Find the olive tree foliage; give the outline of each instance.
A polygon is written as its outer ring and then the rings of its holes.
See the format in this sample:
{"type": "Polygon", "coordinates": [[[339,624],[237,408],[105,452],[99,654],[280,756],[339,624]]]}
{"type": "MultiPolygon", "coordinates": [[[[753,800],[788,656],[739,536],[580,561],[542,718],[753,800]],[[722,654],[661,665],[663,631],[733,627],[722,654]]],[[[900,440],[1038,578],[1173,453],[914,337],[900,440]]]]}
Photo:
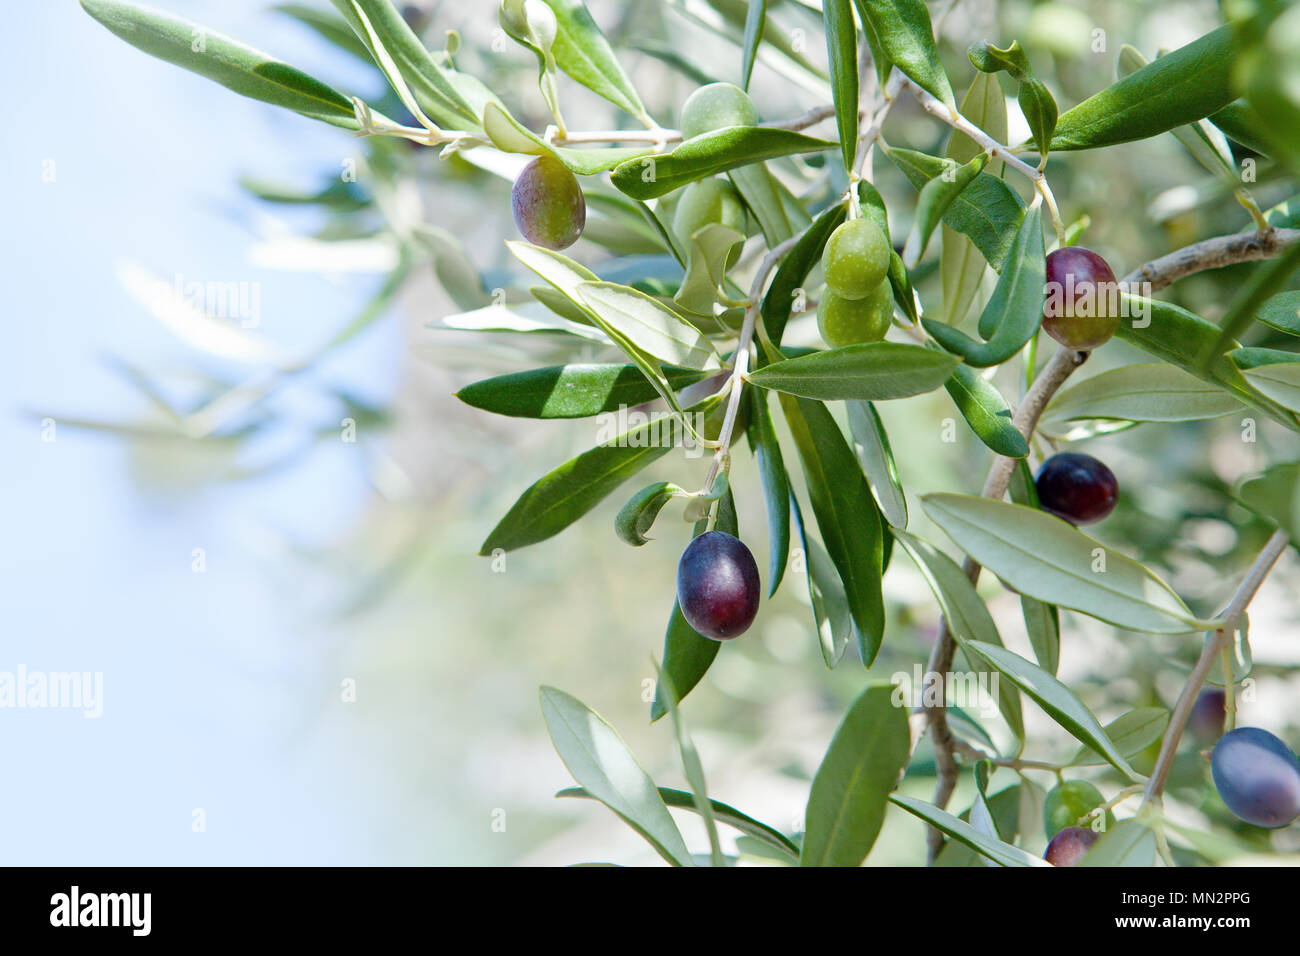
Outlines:
{"type": "MultiPolygon", "coordinates": [[[[1229,415],[1300,433],[1300,293],[1289,287],[1300,260],[1299,199],[1262,209],[1246,167],[1292,189],[1300,177],[1300,10],[1267,0],[1225,3],[1225,23],[1185,45],[1147,58],[1128,45],[1114,51],[1116,81],[1063,110],[1036,71],[1050,55],[1014,37],[970,37],[965,57],[941,56],[932,18],[955,4],[902,0],[668,3],[734,51],[734,62],[691,63],[664,44],[636,51],[704,85],[723,75],[683,118],[652,115],[616,49],[581,0],[502,0],[498,34],[533,56],[547,124],[521,121],[518,94],[462,70],[458,35],[435,50],[389,0],[333,0],[335,11],[292,4],[282,9],[381,71],[392,91],[369,103],[217,31],[126,0],[81,0],[85,11],[131,45],[252,97],[366,138],[380,179],[394,147],[428,147],[510,178],[536,162],[514,213],[524,235],[564,237],[548,245],[507,241],[516,275],[508,293],[493,298],[455,237],[422,223],[403,236],[405,255],[370,316],[419,261],[431,261],[459,312],[435,324],[493,335],[547,334],[571,360],[474,382],[458,396],[487,415],[576,420],[645,405],[655,413],[537,479],[484,538],[482,555],[541,545],[612,495],[625,497],[614,532],[634,547],[669,513],[736,537],[736,498],[761,496],[767,516],[766,602],[781,586],[808,590],[808,630],[828,667],[861,666],[867,671],[810,784],[803,828],[790,834],[711,798],[680,709],[727,643],[697,634],[677,606],[668,619],[650,720],[668,717],[691,791],[658,787],[607,722],[571,694],[543,686],[540,706],[555,747],[579,786],[560,795],[602,801],[672,865],[729,865],[718,827],[738,830],[737,853],[799,865],[860,865],[900,810],[927,823],[929,861],[945,865],[1043,866],[1038,810],[1049,838],[1073,825],[1097,833],[1054,859],[1100,866],[1217,861],[1267,845],[1214,804],[1207,772],[1196,771],[1211,826],[1204,832],[1167,820],[1162,803],[1176,760],[1230,728],[1252,665],[1245,610],[1271,568],[1300,530],[1300,463],[1283,457],[1235,487],[1213,489],[1219,507],[1268,529],[1256,553],[1228,569],[1236,591],[1222,608],[1177,592],[1161,576],[1162,558],[1120,534],[1094,539],[1040,498],[1029,462],[1122,428],[1188,429],[1229,415]],[[1195,236],[1175,252],[1155,248],[1116,285],[1052,271],[1054,251],[1082,244],[1091,219],[1064,220],[1052,181],[1104,161],[1108,149],[1167,136],[1177,137],[1246,224],[1234,233],[1195,236]],[[1060,649],[1083,617],[1130,639],[1202,646],[1173,707],[1139,706],[1104,723],[1057,674],[1060,649]],[[986,451],[987,476],[960,495],[928,489],[924,474],[900,475],[877,407],[940,391],[986,451]],[[881,581],[900,560],[918,568],[944,621],[916,695],[905,695],[875,665],[893,635],[881,581]],[[1008,649],[977,585],[984,568],[1019,596],[1031,658],[1008,649]],[[1061,330],[1052,285],[1074,280],[1108,296],[1101,329],[1061,330]],[[769,62],[807,94],[806,113],[768,116],[742,92],[769,62]],[[1186,277],[1231,266],[1244,270],[1205,317],[1169,299],[1186,277]],[[877,260],[823,257],[829,241],[860,220],[892,240],[877,260]],[[1024,731],[1032,707],[1077,741],[1073,757],[1045,761],[1024,731]],[[960,675],[996,678],[997,728],[951,691],[960,675]],[[620,111],[618,129],[588,129],[566,94],[580,85],[620,111]],[[854,269],[873,270],[872,331],[854,337],[854,269]],[[826,46],[825,71],[791,42],[779,18],[784,8],[826,46]],[[933,135],[914,143],[886,139],[901,104],[933,123],[933,135]],[[1112,334],[1142,360],[1075,376],[1112,334]],[[787,345],[785,333],[821,303],[823,338],[836,347],[787,345]],[[562,252],[584,224],[544,205],[559,190],[567,207],[595,213],[579,259],[562,252]],[[700,815],[709,852],[689,849],[669,808],[700,815]],[[636,487],[637,472],[675,454],[678,480],[636,487]],[[733,455],[754,455],[760,480],[753,488],[730,482],[733,455]],[[875,179],[889,170],[913,189],[889,209],[875,179]],[[1007,104],[1013,96],[1029,135],[1009,143],[1007,104]],[[934,779],[929,801],[902,793],[909,776],[934,779]],[[969,807],[948,807],[962,777],[974,785],[969,807]],[[1101,766],[1103,791],[1073,777],[1101,766]]],[[[1265,772],[1224,756],[1231,808],[1257,775],[1300,787],[1293,753],[1265,772]]],[[[364,201],[338,184],[313,197],[263,196],[346,208],[364,201]]],[[[1141,213],[1103,206],[1092,218],[1141,213]]]]}

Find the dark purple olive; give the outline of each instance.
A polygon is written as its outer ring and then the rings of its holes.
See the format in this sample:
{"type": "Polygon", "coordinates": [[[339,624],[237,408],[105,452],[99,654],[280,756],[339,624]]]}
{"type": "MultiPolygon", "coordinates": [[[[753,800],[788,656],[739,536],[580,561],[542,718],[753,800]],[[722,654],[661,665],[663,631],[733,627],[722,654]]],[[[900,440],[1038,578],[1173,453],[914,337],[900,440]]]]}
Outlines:
{"type": "Polygon", "coordinates": [[[741,541],[726,532],[710,531],[695,537],[682,554],[677,571],[677,595],[680,608],[688,623],[703,636],[716,640],[726,640],[742,634],[752,623],[758,611],[761,589],[758,569],[751,552],[741,541]]]}
{"type": "Polygon", "coordinates": [[[1211,759],[1212,776],[1217,791],[1230,811],[1241,820],[1265,828],[1285,827],[1300,816],[1300,766],[1294,753],[1276,736],[1259,728],[1247,727],[1233,730],[1223,736],[1215,747],[1211,759]]]}
{"type": "Polygon", "coordinates": [[[558,160],[544,154],[529,162],[519,174],[512,188],[512,209],[515,222],[520,232],[530,243],[554,250],[564,249],[578,240],[585,225],[586,211],[585,200],[580,186],[574,174],[558,160]]]}
{"type": "Polygon", "coordinates": [[[1224,732],[1226,720],[1226,696],[1223,690],[1212,689],[1204,691],[1198,696],[1189,718],[1188,728],[1196,742],[1202,746],[1209,746],[1217,742],[1224,732]]]}
{"type": "Polygon", "coordinates": [[[1118,485],[1116,477],[1105,464],[1086,454],[1065,452],[1054,455],[1043,464],[1036,479],[1036,489],[1040,504],[1043,509],[1074,524],[1086,524],[1103,519],[1113,511],[1118,497],[1118,485]]]}
{"type": "Polygon", "coordinates": [[[1053,865],[1060,867],[1072,867],[1077,865],[1088,851],[1099,838],[1099,834],[1091,829],[1075,826],[1070,826],[1058,832],[1048,845],[1043,858],[1053,865]]]}
{"type": "Polygon", "coordinates": [[[1108,341],[1117,329],[1119,319],[1118,292],[1114,274],[1104,259],[1086,248],[1069,246],[1054,251],[1046,257],[1046,281],[1043,320],[1043,329],[1060,344],[1077,351],[1091,350],[1108,341]]]}

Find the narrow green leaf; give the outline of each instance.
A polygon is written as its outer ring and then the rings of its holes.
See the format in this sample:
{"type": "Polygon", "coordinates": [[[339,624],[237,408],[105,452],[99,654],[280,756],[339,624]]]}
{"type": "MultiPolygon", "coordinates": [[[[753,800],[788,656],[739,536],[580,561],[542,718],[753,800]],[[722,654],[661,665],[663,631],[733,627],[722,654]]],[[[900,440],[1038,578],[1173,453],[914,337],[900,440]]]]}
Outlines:
{"type": "MultiPolygon", "coordinates": [[[[650,715],[651,722],[658,721],[667,711],[665,696],[667,692],[662,683],[664,674],[671,681],[678,700],[684,699],[696,686],[710,667],[721,646],[721,642],[703,636],[690,627],[675,599],[666,630],[660,680],[657,684],[650,715]]],[[[733,496],[729,490],[718,501],[715,528],[738,538],[739,532],[733,496]]],[[[707,519],[695,523],[694,537],[707,530],[707,519]]]]}
{"type": "Polygon", "coordinates": [[[865,665],[869,667],[878,653],[884,632],[884,609],[881,588],[884,560],[884,532],[882,520],[858,463],[829,411],[819,402],[781,394],[781,403],[803,464],[810,501],[826,548],[843,582],[865,665]]]}
{"type": "Polygon", "coordinates": [[[1151,633],[1182,634],[1204,629],[1208,623],[1194,617],[1179,597],[1163,581],[1137,562],[1105,547],[1060,519],[1032,508],[973,496],[933,494],[922,497],[926,512],[959,547],[1017,591],[1051,604],[1067,607],[1129,629],[1151,633]]]}
{"type": "Polygon", "coordinates": [[[1021,349],[1035,335],[1042,321],[1045,278],[1045,256],[1040,206],[1028,210],[1005,262],[995,290],[981,316],[979,329],[992,331],[987,342],[979,342],[944,322],[922,319],[924,327],[943,347],[962,355],[968,365],[984,367],[1001,364],[1021,349]]]}
{"type": "Polygon", "coordinates": [[[685,320],[652,297],[633,288],[612,282],[584,282],[575,288],[579,298],[607,327],[650,356],[681,367],[701,370],[721,368],[721,361],[708,339],[685,320]]]}
{"type": "Polygon", "coordinates": [[[757,460],[765,496],[770,555],[768,581],[768,595],[772,597],[781,583],[789,557],[790,535],[790,484],[765,393],[750,393],[750,419],[746,431],[752,452],[757,460]]]}
{"type": "Polygon", "coordinates": [[[911,232],[907,238],[902,258],[906,267],[915,268],[923,256],[933,232],[938,226],[943,216],[960,193],[968,187],[987,165],[990,157],[988,153],[981,153],[965,164],[957,165],[954,160],[939,176],[932,179],[921,189],[911,232]]]}
{"type": "MultiPolygon", "coordinates": [[[[1126,758],[1134,757],[1161,738],[1171,718],[1170,711],[1160,707],[1141,707],[1128,712],[1106,725],[1104,729],[1116,752],[1126,758]]],[[[1083,745],[1069,762],[1071,766],[1099,765],[1108,761],[1090,746],[1083,745]]]]}
{"type": "Polygon", "coordinates": [[[701,135],[685,141],[669,153],[654,154],[627,161],[616,167],[611,174],[614,185],[628,196],[643,200],[661,196],[699,179],[735,168],[785,155],[821,151],[836,147],[836,143],[808,136],[798,132],[769,127],[734,126],[701,135]]]}
{"type": "Polygon", "coordinates": [[[1151,867],[1155,865],[1156,853],[1156,837],[1152,830],[1139,820],[1131,818],[1121,821],[1106,832],[1084,856],[1077,865],[1084,867],[1151,867]]]}
{"type": "Polygon", "coordinates": [[[674,734],[686,779],[691,788],[691,796],[695,811],[703,820],[710,846],[710,864],[714,867],[721,867],[726,865],[719,841],[716,822],[708,794],[704,770],[697,750],[688,732],[684,718],[681,713],[671,681],[666,675],[658,673],[658,681],[664,692],[664,698],[673,724],[674,734]]]}
{"type": "Polygon", "coordinates": [[[1293,541],[1300,541],[1300,463],[1274,465],[1262,474],[1248,479],[1242,484],[1237,496],[1245,506],[1268,521],[1277,525],[1288,533],[1293,541]]]}
{"type": "MultiPolygon", "coordinates": [[[[604,444],[600,444],[555,469],[537,481],[524,492],[483,543],[479,554],[487,556],[497,550],[510,551],[545,540],[560,532],[587,513],[627,479],[670,450],[674,441],[682,437],[672,415],[655,417],[604,444]]],[[[691,409],[703,413],[716,407],[719,400],[714,396],[691,409]]]]}
{"type": "Polygon", "coordinates": [[[663,507],[673,498],[688,494],[683,488],[670,482],[657,482],[638,491],[615,516],[615,534],[627,543],[637,547],[642,546],[650,540],[646,535],[663,507]]]}
{"type": "MultiPolygon", "coordinates": [[[[1055,606],[1021,594],[1022,617],[1024,621],[1028,638],[1038,664],[1054,677],[1057,673],[1059,664],[1060,636],[1059,609],[1055,606]]],[[[1033,474],[1026,459],[1021,459],[1016,465],[1009,488],[1010,497],[1013,503],[1036,509],[1040,507],[1033,474]]]]}
{"type": "Polygon", "coordinates": [[[1040,154],[1047,154],[1058,117],[1057,104],[1045,85],[1034,75],[1027,56],[1016,41],[1007,48],[1002,50],[987,41],[982,41],[971,46],[968,53],[971,64],[984,73],[1007,72],[1019,83],[1018,103],[1029,125],[1040,154]]]}
{"type": "Polygon", "coordinates": [[[1065,685],[1036,665],[1003,647],[982,642],[967,642],[965,648],[984,658],[1040,705],[1054,720],[1075,737],[1101,754],[1113,767],[1130,780],[1138,778],[1136,773],[1111,741],[1093,714],[1065,685]]]}
{"type": "Polygon", "coordinates": [[[1242,410],[1242,402],[1221,387],[1206,383],[1177,367],[1157,363],[1125,366],[1105,371],[1058,393],[1045,412],[1045,424],[1075,420],[1106,419],[1141,422],[1178,422],[1214,418],[1242,410]]]}
{"type": "Polygon", "coordinates": [[[839,725],[812,783],[807,809],[800,866],[859,866],[869,853],[882,825],[886,801],[899,780],[910,754],[910,739],[906,709],[893,706],[893,686],[884,682],[870,684],[854,702],[839,725]]]}
{"type": "Polygon", "coordinates": [[[1250,348],[1233,350],[1228,356],[1255,389],[1267,397],[1293,411],[1300,411],[1300,355],[1279,350],[1250,348]]]}
{"type": "Polygon", "coordinates": [[[968,823],[929,804],[911,797],[893,794],[889,798],[894,804],[925,821],[976,852],[1002,866],[1026,867],[1031,866],[1049,866],[1046,862],[1013,845],[986,836],[968,823]]]}
{"type": "Polygon", "coordinates": [[[1256,312],[1281,289],[1293,272],[1300,267],[1300,243],[1293,243],[1278,256],[1255,271],[1232,303],[1220,324],[1220,335],[1201,358],[1202,367],[1208,367],[1229,344],[1249,326],[1256,312]]]}
{"type": "Polygon", "coordinates": [[[597,714],[576,698],[552,687],[543,686],[540,690],[541,709],[553,743],[560,757],[575,779],[585,790],[620,816],[642,835],[667,862],[680,866],[693,866],[690,854],[656,787],[614,729],[597,714]]]}
{"type": "Polygon", "coordinates": [[[854,632],[854,625],[844,587],[833,563],[819,542],[810,535],[797,501],[792,492],[790,500],[802,552],[802,563],[806,577],[819,645],[826,666],[832,669],[837,666],[854,632]]]}
{"type": "MultiPolygon", "coordinates": [[[[466,386],[455,395],[469,405],[492,413],[516,417],[543,419],[566,419],[587,417],[651,402],[658,394],[634,364],[576,364],[561,366],[552,366],[492,377],[466,386]]],[[[676,390],[707,377],[708,372],[670,367],[663,370],[671,388],[676,390]]]]}
{"type": "Polygon", "coordinates": [[[793,235],[794,230],[782,196],[782,186],[764,162],[731,169],[728,175],[758,224],[769,247],[773,247],[793,235]]]}
{"type": "Polygon", "coordinates": [[[758,50],[762,42],[765,31],[767,4],[766,0],[749,0],[744,32],[741,88],[748,91],[758,50]]]}
{"type": "Polygon", "coordinates": [[[846,405],[850,429],[857,455],[882,515],[894,529],[905,529],[907,525],[907,510],[906,501],[886,432],[877,412],[869,402],[849,401],[846,405]]]}
{"type": "Polygon", "coordinates": [[[949,82],[938,53],[929,12],[923,0],[855,0],[861,20],[889,62],[912,80],[952,108],[957,106],[949,82]]]}
{"type": "MultiPolygon", "coordinates": [[[[787,860],[797,861],[799,851],[797,846],[785,836],[775,829],[752,818],[731,806],[710,798],[709,805],[716,820],[728,825],[776,850],[787,860]]],[[[658,791],[667,807],[698,812],[695,799],[691,793],[659,786],[658,791]]],[[[583,788],[568,788],[557,793],[556,797],[596,799],[583,788]]]]}
{"type": "Polygon", "coordinates": [[[1025,458],[1029,453],[1029,446],[1023,435],[1013,425],[1010,407],[995,386],[976,370],[964,365],[958,365],[944,385],[963,417],[984,444],[998,454],[1014,458],[1025,458]]]}
{"type": "Polygon", "coordinates": [[[858,63],[856,38],[857,34],[851,0],[823,0],[823,12],[831,85],[843,160],[846,170],[853,169],[857,142],[859,102],[858,63]]]}
{"type": "MultiPolygon", "coordinates": [[[[895,531],[895,538],[917,565],[940,606],[954,638],[964,648],[968,641],[978,641],[1002,647],[1002,641],[991,615],[966,574],[952,559],[928,543],[911,535],[895,531]]],[[[1022,742],[1025,738],[1022,707],[1017,689],[999,680],[997,684],[999,709],[1016,738],[1022,742]]],[[[982,665],[980,657],[967,655],[969,663],[978,674],[992,673],[992,668],[982,665]]]]}
{"type": "MultiPolygon", "coordinates": [[[[942,228],[942,248],[940,264],[945,320],[954,326],[962,321],[980,287],[987,263],[970,238],[945,224],[942,228]]],[[[1007,142],[1006,102],[997,78],[989,74],[977,73],[961,104],[960,113],[998,142],[1007,142]]],[[[947,158],[964,164],[983,150],[965,133],[954,130],[947,151],[947,158]]],[[[995,177],[1001,175],[1002,161],[994,159],[985,170],[995,177]]]]}
{"type": "Polygon", "coordinates": [[[1230,74],[1234,57],[1234,27],[1229,23],[1133,72],[1060,116],[1050,147],[1057,150],[1088,149],[1146,138],[1200,120],[1230,104],[1234,98],[1230,74]]]}
{"type": "Polygon", "coordinates": [[[1300,290],[1292,290],[1275,295],[1260,307],[1255,316],[1263,323],[1275,329],[1294,335],[1300,335],[1300,290]]]}
{"type": "MultiPolygon", "coordinates": [[[[989,264],[997,271],[1002,269],[1003,263],[1015,241],[1025,216],[1025,207],[1018,195],[1001,179],[983,171],[956,197],[943,216],[946,225],[970,238],[989,264]]],[[[884,151],[918,191],[944,170],[944,160],[915,151],[898,147],[890,147],[884,151]]]]}
{"type": "Polygon", "coordinates": [[[855,399],[873,401],[903,398],[931,391],[944,383],[952,374],[957,365],[956,359],[937,350],[904,343],[876,342],[831,349],[767,366],[754,372],[749,378],[752,383],[761,387],[819,400],[855,399]]]}
{"type": "Polygon", "coordinates": [[[581,84],[649,125],[650,121],[646,110],[636,90],[615,56],[606,38],[594,21],[583,0],[545,0],[556,14],[557,34],[551,51],[559,68],[581,84]]]}
{"type": "Polygon", "coordinates": [[[273,57],[226,35],[180,17],[128,0],[80,0],[85,11],[123,40],[148,54],[208,78],[241,95],[289,109],[314,119],[351,129],[358,128],[351,100],[324,83],[273,57]]]}
{"type": "Polygon", "coordinates": [[[1201,380],[1225,389],[1246,404],[1258,409],[1293,431],[1300,431],[1295,415],[1251,386],[1224,353],[1238,345],[1230,341],[1216,347],[1219,331],[1215,325],[1171,303],[1124,294],[1121,298],[1125,315],[1133,318],[1119,322],[1116,336],[1162,360],[1192,374],[1201,380]],[[1202,358],[1217,348],[1222,350],[1208,367],[1202,367],[1202,358]]]}

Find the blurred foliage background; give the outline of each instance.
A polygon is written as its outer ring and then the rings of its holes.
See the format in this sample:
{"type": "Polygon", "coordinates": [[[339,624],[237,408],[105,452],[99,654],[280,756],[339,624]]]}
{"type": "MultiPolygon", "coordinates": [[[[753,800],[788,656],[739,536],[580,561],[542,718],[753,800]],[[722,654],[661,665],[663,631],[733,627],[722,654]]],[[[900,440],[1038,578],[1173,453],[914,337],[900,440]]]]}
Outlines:
{"type": "MultiPolygon", "coordinates": [[[[579,696],[615,725],[661,786],[684,786],[667,725],[648,725],[648,701],[688,526],[666,511],[649,546],[628,549],[612,533],[620,493],[557,538],[507,556],[503,566],[476,555],[481,540],[529,482],[597,441],[597,423],[497,419],[459,404],[452,393],[465,382],[574,357],[570,344],[546,333],[479,333],[457,329],[454,316],[486,304],[494,294],[525,296],[529,280],[501,243],[512,236],[508,168],[390,140],[325,131],[339,146],[286,170],[248,169],[241,186],[288,228],[250,245],[250,257],[286,272],[358,268],[374,298],[285,346],[296,359],[229,362],[196,325],[194,361],[158,369],[144,356],[118,356],[139,391],[137,419],[114,425],[138,486],[196,503],[213,484],[232,483],[254,498],[266,469],[309,470],[314,448],[342,443],[370,489],[343,530],[264,553],[297,655],[313,659],[306,690],[267,723],[267,735],[345,749],[375,802],[358,808],[380,863],[654,863],[653,853],[600,806],[551,799],[570,780],[544,734],[536,686],[550,683],[579,696]],[[396,350],[390,382],[366,383],[328,374],[332,361],[378,336],[396,350]],[[339,681],[357,680],[357,704],[338,703],[339,681]],[[340,156],[359,158],[354,182],[340,179],[340,156]]],[[[789,832],[797,827],[809,777],[864,673],[852,649],[834,672],[822,664],[802,579],[791,575],[746,638],[728,645],[684,707],[715,796],[789,832]]],[[[1252,442],[1233,416],[1201,424],[1137,426],[1077,444],[1111,465],[1122,485],[1120,508],[1090,533],[1160,570],[1197,613],[1214,613],[1270,530],[1230,499],[1239,477],[1297,456],[1294,437],[1261,418],[1252,442]]],[[[1188,42],[1222,22],[1213,2],[944,0],[930,5],[958,97],[975,75],[964,52],[972,41],[1020,42],[1064,110],[1114,80],[1119,46],[1128,42],[1150,57],[1188,42]]],[[[1053,155],[1048,170],[1065,221],[1090,220],[1084,239],[1120,274],[1194,240],[1250,227],[1247,213],[1170,135],[1102,151],[1053,155]]],[[[744,0],[613,3],[589,3],[657,120],[668,126],[698,83],[739,79],[744,0]]],[[[1121,632],[1063,611],[1060,675],[1105,722],[1137,705],[1171,705],[1200,642],[1121,632]]],[[[990,458],[943,393],[878,405],[908,491],[977,491],[990,458]],[[954,441],[944,441],[945,419],[957,419],[954,441]]],[[[456,66],[484,78],[535,131],[549,123],[531,54],[501,35],[490,3],[407,3],[406,14],[434,50],[457,31],[456,66]]],[[[1253,694],[1243,701],[1239,723],[1262,725],[1296,744],[1300,717],[1295,595],[1300,565],[1289,551],[1252,608],[1253,694]]],[[[829,101],[818,3],[774,0],[751,90],[764,120],[787,118],[829,101]]],[[[359,95],[376,98],[385,87],[326,3],[279,5],[272,15],[304,37],[298,65],[359,95]]],[[[1232,825],[1208,782],[1208,763],[1186,744],[1170,792],[1173,817],[1196,825],[1211,817],[1230,843],[1184,862],[1228,859],[1253,849],[1300,853],[1297,828],[1267,834],[1232,825]]],[[[916,569],[897,553],[884,581],[890,624],[875,672],[886,676],[924,661],[937,630],[938,612],[916,569]]],[[[569,253],[598,271],[616,255],[618,277],[654,276],[664,263],[654,243],[591,202],[588,232],[569,253]]],[[[1189,277],[1164,295],[1215,322],[1250,265],[1189,277]]],[[[765,515],[753,458],[739,445],[732,475],[743,534],[766,569],[765,515]]],[[[892,807],[871,864],[916,864],[925,858],[920,823],[892,807]]],[[[843,189],[828,153],[772,164],[794,193],[814,197],[843,189]]],[[[941,154],[949,131],[906,102],[885,126],[888,142],[941,154]]],[[[608,104],[564,78],[560,90],[571,127],[604,130],[622,121],[608,104]]],[[[896,242],[906,236],[915,192],[879,154],[874,165],[896,242]]],[[[982,585],[1008,647],[1028,653],[1017,600],[987,574],[982,585]]],[[[1068,757],[1076,745],[1028,705],[1031,758],[1068,757]]],[[[98,428],[93,401],[74,408],[48,392],[28,413],[98,428]]],[[[708,461],[669,454],[641,480],[699,481],[708,461]]],[[[1292,198],[1264,159],[1252,189],[1264,209],[1292,198]]],[[[1116,340],[1091,358],[1079,377],[1145,358],[1116,340]]],[[[922,303],[940,299],[935,248],[917,274],[922,303]]],[[[929,798],[928,751],[923,744],[907,781],[908,792],[929,798]]],[[[280,115],[263,134],[295,139],[309,122],[280,115]]],[[[1013,401],[1023,390],[1023,374],[1011,363],[998,384],[1013,401]]],[[[815,342],[815,321],[808,315],[791,325],[792,343],[815,342]]],[[[1028,135],[1010,85],[1011,141],[1028,135]]],[[[946,543],[911,499],[917,531],[946,543]]],[[[116,57],[137,56],[106,34],[92,38],[116,57]]],[[[1119,783],[1095,767],[1083,773],[1112,795],[1119,783]]],[[[238,330],[240,347],[257,348],[258,330],[238,330]]],[[[391,98],[369,100],[396,118],[404,112],[391,98]]],[[[1279,345],[1258,325],[1246,344],[1279,345]]],[[[971,782],[965,779],[951,807],[968,806],[971,782]]],[[[150,64],[160,81],[180,80],[169,66],[150,64]]],[[[168,0],[169,9],[195,16],[184,0],[168,0]]],[[[222,7],[200,11],[220,29],[222,7]]],[[[992,789],[1015,780],[1001,770],[992,789]]],[[[232,144],[250,132],[230,127],[232,144]]]]}

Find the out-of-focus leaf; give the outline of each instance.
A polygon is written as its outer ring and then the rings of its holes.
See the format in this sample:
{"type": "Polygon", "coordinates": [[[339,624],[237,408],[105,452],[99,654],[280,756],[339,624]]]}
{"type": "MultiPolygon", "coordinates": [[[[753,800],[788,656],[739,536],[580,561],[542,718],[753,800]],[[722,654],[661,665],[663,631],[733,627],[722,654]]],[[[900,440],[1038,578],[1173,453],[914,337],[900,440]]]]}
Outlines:
{"type": "Polygon", "coordinates": [[[749,0],[744,33],[741,89],[748,90],[756,57],[765,33],[767,4],[766,0],[749,0]]]}
{"type": "Polygon", "coordinates": [[[1294,335],[1300,335],[1300,290],[1292,290],[1275,295],[1261,306],[1256,314],[1258,320],[1273,328],[1294,335]]]}
{"type": "Polygon", "coordinates": [[[925,821],[976,852],[1002,866],[1049,866],[1046,862],[1013,845],[991,838],[980,832],[968,823],[929,804],[911,797],[895,794],[888,799],[896,805],[925,821]]]}
{"type": "Polygon", "coordinates": [[[1151,867],[1155,865],[1156,849],[1156,837],[1152,830],[1139,820],[1133,818],[1121,821],[1103,835],[1083,857],[1077,865],[1085,867],[1151,867]]]}
{"type": "Polygon", "coordinates": [[[1274,465],[1262,474],[1246,480],[1238,491],[1238,497],[1244,505],[1268,521],[1278,525],[1290,535],[1293,542],[1300,541],[1300,463],[1274,465]]]}
{"type": "MultiPolygon", "coordinates": [[[[1136,756],[1161,737],[1170,720],[1170,711],[1160,707],[1141,707],[1128,712],[1106,725],[1104,730],[1117,752],[1127,759],[1136,756]]],[[[1069,762],[1071,766],[1099,765],[1108,762],[1096,750],[1084,744],[1069,762]]]]}

